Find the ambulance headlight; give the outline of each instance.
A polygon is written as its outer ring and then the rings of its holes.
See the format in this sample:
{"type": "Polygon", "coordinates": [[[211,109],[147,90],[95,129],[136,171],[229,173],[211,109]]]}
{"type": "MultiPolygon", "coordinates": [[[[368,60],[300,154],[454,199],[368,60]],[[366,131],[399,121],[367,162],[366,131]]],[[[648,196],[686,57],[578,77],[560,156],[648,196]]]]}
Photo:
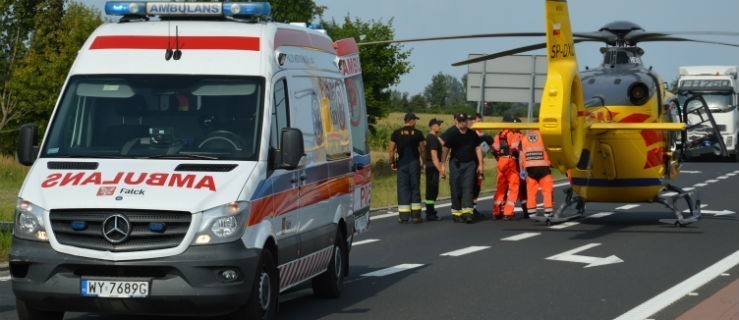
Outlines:
{"type": "Polygon", "coordinates": [[[216,207],[202,212],[202,219],[198,231],[192,244],[197,245],[224,243],[238,240],[243,234],[249,216],[250,204],[246,201],[239,201],[216,207]]]}
{"type": "Polygon", "coordinates": [[[19,198],[17,202],[16,209],[15,221],[13,230],[13,234],[17,237],[22,239],[40,241],[48,241],[48,236],[45,227],[43,218],[46,210],[26,200],[19,198]]]}

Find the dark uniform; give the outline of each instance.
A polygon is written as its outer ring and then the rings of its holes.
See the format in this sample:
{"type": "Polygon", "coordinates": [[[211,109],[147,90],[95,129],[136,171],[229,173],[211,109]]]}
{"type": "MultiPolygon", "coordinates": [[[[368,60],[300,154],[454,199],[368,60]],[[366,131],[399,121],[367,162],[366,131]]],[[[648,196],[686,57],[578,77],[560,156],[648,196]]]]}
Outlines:
{"type": "MultiPolygon", "coordinates": [[[[414,222],[420,222],[421,209],[420,180],[421,166],[420,162],[419,145],[425,141],[422,132],[410,126],[405,126],[393,132],[391,139],[397,147],[398,158],[396,162],[397,170],[397,190],[399,221],[404,222],[408,221],[409,216],[413,218],[414,222]]],[[[408,115],[406,115],[406,124],[408,121],[408,115]]]]}
{"type": "MultiPolygon", "coordinates": [[[[435,203],[438,196],[439,186],[439,178],[440,174],[434,164],[432,157],[432,150],[437,150],[437,160],[440,164],[442,153],[442,146],[437,135],[430,133],[426,136],[426,150],[425,154],[426,166],[426,201],[425,199],[427,220],[437,220],[438,218],[435,208],[435,203]]],[[[436,124],[441,124],[443,121],[434,118],[429,123],[430,127],[436,124]]]]}
{"type": "MultiPolygon", "coordinates": [[[[467,129],[465,133],[462,133],[457,126],[452,126],[441,135],[445,147],[450,148],[451,156],[449,162],[450,182],[452,209],[452,213],[454,222],[463,220],[471,221],[473,213],[473,201],[474,185],[476,184],[477,174],[476,170],[478,166],[476,148],[480,146],[481,140],[475,131],[471,129],[467,129]]],[[[465,115],[461,115],[458,119],[470,118],[465,115]]]]}

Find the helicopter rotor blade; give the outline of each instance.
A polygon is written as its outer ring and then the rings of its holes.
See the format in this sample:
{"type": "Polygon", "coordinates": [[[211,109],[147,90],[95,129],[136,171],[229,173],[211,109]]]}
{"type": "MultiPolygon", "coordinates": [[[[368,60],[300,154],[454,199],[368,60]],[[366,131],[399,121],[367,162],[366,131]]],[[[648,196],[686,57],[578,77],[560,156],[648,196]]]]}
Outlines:
{"type": "Polygon", "coordinates": [[[545,36],[545,33],[539,32],[522,32],[520,33],[497,33],[479,34],[457,35],[447,36],[414,38],[391,40],[371,41],[358,43],[359,46],[388,44],[393,43],[402,43],[413,42],[430,41],[445,40],[462,39],[485,38],[508,37],[541,37],[545,36]]]}
{"type": "Polygon", "coordinates": [[[729,43],[713,41],[704,40],[700,40],[690,39],[678,37],[664,36],[666,37],[660,37],[648,38],[640,40],[639,42],[663,42],[661,41],[668,42],[692,42],[710,44],[721,45],[728,46],[739,47],[739,43],[729,43]]]}
{"type": "Polygon", "coordinates": [[[630,41],[645,41],[642,39],[646,39],[662,37],[678,35],[687,35],[710,36],[720,36],[739,37],[739,32],[711,31],[678,31],[656,32],[648,32],[641,30],[636,30],[631,32],[625,36],[625,40],[630,41]]]}
{"type": "MultiPolygon", "coordinates": [[[[457,62],[452,64],[452,66],[460,66],[494,59],[502,57],[516,54],[539,49],[543,49],[547,47],[547,43],[539,43],[537,44],[531,45],[494,53],[481,56],[457,62]]],[[[601,40],[587,39],[574,39],[574,43],[594,41],[599,41],[601,40]]]]}

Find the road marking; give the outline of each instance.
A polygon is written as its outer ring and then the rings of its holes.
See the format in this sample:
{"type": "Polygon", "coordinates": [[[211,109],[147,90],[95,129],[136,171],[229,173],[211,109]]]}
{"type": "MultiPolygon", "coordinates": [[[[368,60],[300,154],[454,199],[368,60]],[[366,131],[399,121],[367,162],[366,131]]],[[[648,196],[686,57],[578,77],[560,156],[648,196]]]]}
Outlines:
{"type": "Polygon", "coordinates": [[[503,241],[518,241],[523,240],[541,235],[541,233],[535,232],[527,232],[501,239],[503,241]]]}
{"type": "Polygon", "coordinates": [[[365,244],[367,244],[380,241],[379,239],[366,239],[364,240],[358,241],[353,243],[352,246],[357,246],[365,244]]]}
{"type": "Polygon", "coordinates": [[[733,172],[732,173],[728,173],[727,176],[731,176],[732,177],[736,175],[738,173],[733,172]]]}
{"type": "Polygon", "coordinates": [[[576,255],[576,253],[587,250],[594,247],[602,245],[599,243],[591,243],[547,258],[545,259],[549,260],[564,261],[568,262],[583,263],[588,264],[583,268],[585,268],[623,262],[623,260],[614,255],[609,256],[604,258],[580,255],[576,255]]]}
{"type": "Polygon", "coordinates": [[[725,180],[729,178],[729,176],[727,175],[723,175],[725,176],[720,176],[716,178],[720,180],[725,180]]]}
{"type": "Polygon", "coordinates": [[[695,190],[695,188],[693,187],[686,187],[682,189],[684,190],[682,191],[686,191],[687,192],[695,190]]]}
{"type": "Polygon", "coordinates": [[[423,264],[401,264],[396,266],[383,269],[368,273],[361,275],[363,277],[381,277],[408,270],[416,268],[423,266],[423,264]]]}
{"type": "Polygon", "coordinates": [[[564,229],[569,227],[574,226],[579,224],[579,222],[565,222],[563,223],[554,225],[549,227],[551,229],[555,229],[559,230],[560,229],[564,229]]]}
{"type": "Polygon", "coordinates": [[[700,171],[693,171],[685,170],[681,170],[680,173],[694,174],[698,174],[702,172],[700,171]]]}
{"type": "Polygon", "coordinates": [[[479,251],[484,250],[490,248],[490,246],[472,246],[465,248],[445,253],[440,254],[440,256],[450,256],[455,257],[460,256],[479,251]]]}
{"type": "Polygon", "coordinates": [[[690,292],[692,293],[688,293],[687,296],[696,296],[700,295],[696,292],[690,292]]]}
{"type": "Polygon", "coordinates": [[[11,276],[9,275],[5,276],[0,277],[0,282],[3,282],[11,280],[11,276]]]}
{"type": "Polygon", "coordinates": [[[619,316],[616,320],[637,319],[644,319],[655,314],[661,310],[677,301],[688,293],[692,292],[728,270],[739,264],[739,251],[737,251],[693,276],[667,290],[636,307],[619,316]]]}
{"type": "Polygon", "coordinates": [[[719,211],[713,210],[701,210],[701,214],[713,214],[714,216],[718,216],[729,215],[736,213],[733,211],[732,211],[724,209],[724,210],[719,211]]]}
{"type": "Polygon", "coordinates": [[[706,180],[705,183],[715,183],[719,181],[716,179],[708,179],[710,180],[706,180]]]}
{"type": "Polygon", "coordinates": [[[679,194],[676,192],[667,192],[662,194],[659,196],[666,197],[671,197],[679,194]]]}
{"type": "Polygon", "coordinates": [[[638,204],[630,204],[615,208],[615,210],[629,210],[641,206],[638,204]]]}
{"type": "Polygon", "coordinates": [[[707,186],[707,183],[697,183],[693,186],[698,187],[703,187],[707,186]]]}
{"type": "Polygon", "coordinates": [[[614,214],[614,212],[601,212],[585,217],[588,218],[602,218],[614,214]]]}

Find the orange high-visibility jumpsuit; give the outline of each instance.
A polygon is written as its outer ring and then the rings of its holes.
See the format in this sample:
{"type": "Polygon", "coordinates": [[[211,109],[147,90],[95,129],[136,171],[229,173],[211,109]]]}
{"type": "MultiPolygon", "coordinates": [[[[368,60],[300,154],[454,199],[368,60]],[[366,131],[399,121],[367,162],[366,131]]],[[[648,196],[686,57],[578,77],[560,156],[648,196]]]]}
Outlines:
{"type": "Polygon", "coordinates": [[[515,131],[506,129],[494,137],[493,150],[497,160],[497,188],[494,197],[493,215],[500,216],[501,207],[503,207],[503,214],[508,217],[513,217],[515,202],[518,197],[520,179],[517,161],[517,157],[520,151],[520,133],[515,131]],[[502,146],[502,141],[507,141],[507,148],[502,146]]]}
{"type": "Polygon", "coordinates": [[[550,170],[551,162],[546,151],[540,132],[537,130],[531,130],[528,134],[524,135],[521,140],[521,151],[520,158],[521,168],[527,171],[526,183],[527,185],[527,196],[528,200],[527,205],[528,210],[535,210],[536,206],[536,197],[539,187],[541,187],[545,211],[545,213],[551,213],[553,209],[553,180],[550,170]]]}

